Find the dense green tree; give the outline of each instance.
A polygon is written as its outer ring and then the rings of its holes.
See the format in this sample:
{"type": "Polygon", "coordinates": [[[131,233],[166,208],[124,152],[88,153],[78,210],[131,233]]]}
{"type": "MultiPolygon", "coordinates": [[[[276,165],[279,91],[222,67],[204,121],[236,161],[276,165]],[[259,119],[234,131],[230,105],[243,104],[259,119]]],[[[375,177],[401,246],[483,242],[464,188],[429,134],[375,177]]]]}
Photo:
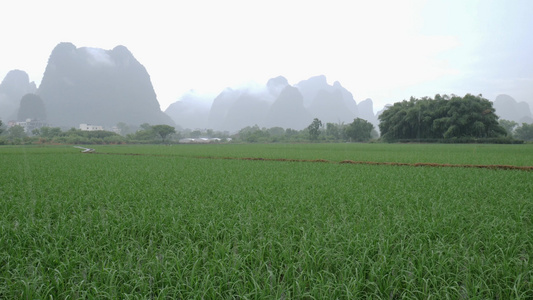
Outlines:
{"type": "Polygon", "coordinates": [[[533,141],[533,124],[522,123],[522,125],[516,128],[515,131],[515,136],[519,139],[526,141],[533,141]]]}
{"type": "Polygon", "coordinates": [[[103,138],[103,141],[107,144],[120,144],[125,142],[125,138],[120,135],[116,134],[117,135],[114,135],[103,138]]]}
{"type": "Polygon", "coordinates": [[[518,122],[502,119],[499,120],[499,125],[503,127],[506,131],[507,132],[507,136],[512,136],[514,132],[515,127],[518,126],[518,122]]]}
{"type": "Polygon", "coordinates": [[[124,136],[131,133],[131,129],[130,128],[127,124],[123,122],[120,122],[116,124],[116,126],[120,134],[124,136]]]}
{"type": "Polygon", "coordinates": [[[238,134],[239,138],[244,141],[249,142],[268,142],[269,140],[270,134],[267,129],[262,129],[257,125],[253,125],[255,126],[248,126],[240,130],[238,134]]]}
{"type": "Polygon", "coordinates": [[[62,132],[60,128],[58,127],[41,127],[38,135],[44,138],[52,138],[57,137],[62,135],[62,132]]]}
{"type": "Polygon", "coordinates": [[[176,133],[175,128],[171,126],[167,125],[155,125],[153,126],[152,127],[152,131],[156,134],[161,137],[163,143],[164,143],[167,137],[171,134],[176,133]]]}
{"type": "Polygon", "coordinates": [[[374,129],[374,126],[369,122],[360,118],[356,118],[352,123],[348,124],[345,130],[347,137],[352,141],[358,142],[362,142],[367,141],[371,139],[372,130],[374,129]]]}
{"type": "Polygon", "coordinates": [[[273,136],[283,136],[285,133],[285,129],[281,127],[272,127],[267,130],[270,135],[273,136]]]}
{"type": "Polygon", "coordinates": [[[318,140],[319,134],[320,136],[320,128],[322,127],[322,123],[318,118],[314,118],[313,122],[307,127],[309,134],[310,139],[314,141],[318,140]]]}
{"type": "Polygon", "coordinates": [[[380,122],[379,126],[382,138],[387,141],[393,141],[401,139],[442,139],[466,137],[479,138],[498,137],[506,134],[505,129],[499,125],[497,116],[491,102],[480,95],[476,96],[468,94],[463,97],[452,95],[452,97],[436,95],[435,99],[427,98],[417,99],[413,97],[408,101],[398,102],[386,109],[379,117],[380,122]]]}
{"type": "Polygon", "coordinates": [[[11,127],[7,130],[8,134],[9,139],[21,139],[27,136],[23,127],[19,125],[16,125],[11,127]]]}
{"type": "Polygon", "coordinates": [[[442,120],[447,128],[443,135],[444,138],[459,137],[471,137],[484,138],[505,135],[507,131],[498,124],[498,120],[491,102],[479,96],[475,96],[468,94],[463,98],[455,96],[450,99],[447,103],[447,116],[436,120],[442,120]]]}
{"type": "Polygon", "coordinates": [[[140,129],[138,130],[133,134],[128,134],[127,137],[129,140],[138,141],[144,141],[146,142],[155,140],[157,136],[153,129],[151,125],[147,123],[144,123],[140,125],[140,129]]]}
{"type": "Polygon", "coordinates": [[[140,126],[141,129],[147,131],[151,130],[152,128],[152,126],[148,123],[142,123],[140,126]]]}
{"type": "Polygon", "coordinates": [[[343,124],[339,124],[331,123],[327,122],[329,123],[326,123],[326,136],[330,139],[335,140],[339,140],[342,138],[343,128],[344,127],[343,124]]]}
{"type": "Polygon", "coordinates": [[[285,129],[281,127],[273,127],[266,130],[270,138],[270,141],[273,142],[279,142],[284,141],[286,140],[285,133],[285,129]]]}
{"type": "Polygon", "coordinates": [[[199,138],[202,134],[203,133],[199,130],[195,130],[191,132],[190,132],[189,136],[192,138],[199,138]]]}
{"type": "Polygon", "coordinates": [[[285,136],[290,139],[291,138],[297,136],[299,133],[299,131],[291,128],[286,128],[285,131],[285,136]]]}
{"type": "Polygon", "coordinates": [[[0,121],[0,134],[4,133],[3,132],[2,124],[3,126],[3,124],[1,120],[0,121]]]}

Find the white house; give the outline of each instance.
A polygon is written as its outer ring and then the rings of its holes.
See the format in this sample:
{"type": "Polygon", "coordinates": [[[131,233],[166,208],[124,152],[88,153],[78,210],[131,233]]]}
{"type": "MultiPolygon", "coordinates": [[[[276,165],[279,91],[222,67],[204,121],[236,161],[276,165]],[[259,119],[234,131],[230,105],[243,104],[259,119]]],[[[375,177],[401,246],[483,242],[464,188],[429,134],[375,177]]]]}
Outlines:
{"type": "Polygon", "coordinates": [[[103,127],[98,125],[84,124],[80,124],[79,126],[80,130],[85,131],[99,131],[103,130],[103,127]]]}
{"type": "Polygon", "coordinates": [[[38,120],[26,119],[26,121],[24,122],[10,121],[7,126],[11,127],[17,125],[23,127],[25,132],[29,134],[35,129],[41,129],[39,128],[50,126],[49,124],[43,121],[38,120]]]}
{"type": "Polygon", "coordinates": [[[213,143],[217,143],[223,141],[219,138],[184,138],[179,140],[179,143],[194,143],[198,144],[198,143],[202,144],[213,143]]]}

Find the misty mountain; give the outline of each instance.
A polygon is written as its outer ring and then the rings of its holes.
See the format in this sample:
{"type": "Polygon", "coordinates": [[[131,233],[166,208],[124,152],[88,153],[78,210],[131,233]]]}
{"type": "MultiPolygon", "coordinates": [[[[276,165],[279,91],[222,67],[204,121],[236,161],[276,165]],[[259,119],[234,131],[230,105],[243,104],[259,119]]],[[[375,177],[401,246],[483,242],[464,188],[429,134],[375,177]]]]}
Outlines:
{"type": "Polygon", "coordinates": [[[46,109],[43,101],[37,94],[30,93],[23,96],[20,101],[20,105],[18,109],[17,121],[24,121],[28,119],[43,121],[46,121],[47,119],[46,109]]]}
{"type": "Polygon", "coordinates": [[[270,107],[263,123],[265,127],[269,128],[274,127],[278,127],[296,129],[302,129],[306,127],[311,123],[313,119],[303,104],[303,97],[299,90],[293,86],[287,85],[281,92],[274,103],[270,107]]]}
{"type": "Polygon", "coordinates": [[[266,84],[258,84],[242,87],[237,89],[227,88],[218,95],[213,101],[208,120],[208,127],[217,130],[234,132],[248,126],[258,125],[262,126],[270,106],[274,103],[281,92],[288,84],[287,78],[280,76],[268,80],[266,84]]]}
{"type": "Polygon", "coordinates": [[[373,107],[373,103],[372,99],[368,98],[362,101],[357,105],[359,113],[358,117],[365,120],[369,121],[371,123],[377,128],[377,127],[379,123],[378,117],[381,112],[383,111],[381,111],[376,114],[374,114],[373,107]]]}
{"type": "MultiPolygon", "coordinates": [[[[300,91],[304,98],[304,106],[308,107],[312,106],[317,96],[321,92],[325,92],[338,97],[336,94],[340,92],[341,96],[340,98],[349,111],[355,115],[358,115],[357,107],[356,103],[353,97],[352,93],[347,90],[336,80],[333,85],[328,85],[326,76],[322,75],[318,75],[310,78],[306,80],[301,81],[295,85],[300,91]]],[[[331,101],[337,101],[336,99],[331,101]]],[[[323,94],[321,97],[325,96],[323,94]]],[[[354,120],[352,119],[350,122],[354,120]]]]}
{"type": "Polygon", "coordinates": [[[313,118],[318,118],[324,123],[338,123],[343,122],[348,123],[353,121],[359,114],[357,105],[353,97],[352,93],[347,90],[337,81],[332,85],[328,85],[325,75],[320,75],[301,81],[295,85],[303,95],[304,101],[304,105],[309,111],[313,118]]]}
{"type": "Polygon", "coordinates": [[[35,93],[36,89],[35,83],[29,81],[29,77],[26,72],[19,70],[11,70],[5,77],[0,84],[0,119],[6,123],[11,120],[15,120],[17,117],[17,111],[22,97],[29,93],[35,93]]]}
{"type": "Polygon", "coordinates": [[[273,78],[269,79],[266,85],[268,91],[273,97],[277,98],[281,93],[289,84],[286,78],[282,76],[280,76],[273,78]]]}
{"type": "Polygon", "coordinates": [[[76,48],[72,43],[60,43],[52,51],[40,86],[37,93],[43,100],[46,106],[49,122],[55,126],[72,127],[78,127],[80,123],[86,123],[105,126],[112,126],[120,122],[133,125],[145,123],[174,125],[172,119],[161,111],[148,72],[133,56],[125,46],[118,46],[111,50],[84,47],[76,48]]]}
{"type": "Polygon", "coordinates": [[[344,103],[349,110],[351,112],[355,115],[359,117],[359,110],[358,105],[354,99],[352,93],[345,88],[341,86],[340,82],[336,81],[335,81],[333,85],[334,89],[338,90],[341,92],[344,103]]]}
{"type": "MultiPolygon", "coordinates": [[[[373,101],[367,98],[359,107],[353,97],[352,93],[343,87],[338,81],[329,86],[325,76],[321,75],[304,80],[293,86],[289,85],[287,79],[281,76],[270,79],[266,84],[260,84],[238,88],[226,88],[214,99],[208,114],[206,127],[214,130],[235,132],[247,126],[259,125],[261,127],[279,127],[296,129],[300,130],[308,126],[314,118],[318,118],[324,123],[330,122],[335,123],[343,122],[350,123],[357,117],[364,118],[377,125],[377,119],[373,112],[373,101]]],[[[201,107],[203,102],[188,95],[183,95],[182,99],[172,104],[166,111],[177,123],[185,128],[203,128],[206,111],[205,106],[201,107]],[[193,113],[195,117],[187,116],[188,112],[193,113]]]]}
{"type": "Polygon", "coordinates": [[[200,95],[192,91],[190,91],[181,96],[179,100],[171,104],[165,111],[166,114],[171,117],[176,124],[181,128],[198,129],[203,129],[207,128],[210,109],[213,98],[208,95],[200,95]]]}
{"type": "Polygon", "coordinates": [[[234,132],[248,126],[251,126],[256,124],[263,125],[263,121],[271,104],[270,97],[264,97],[264,94],[254,94],[246,92],[241,95],[238,98],[231,106],[227,112],[223,125],[221,129],[225,131],[234,132]]]}
{"type": "Polygon", "coordinates": [[[344,123],[352,122],[356,118],[356,114],[349,110],[345,104],[343,100],[343,96],[340,90],[337,90],[330,92],[326,90],[320,90],[316,95],[312,103],[309,107],[309,111],[313,118],[317,118],[321,120],[323,124],[330,123],[339,123],[346,122],[344,123]]]}
{"type": "Polygon", "coordinates": [[[497,115],[502,119],[514,121],[520,124],[523,123],[533,123],[533,117],[528,103],[524,102],[518,102],[513,98],[508,95],[502,94],[497,96],[493,103],[493,106],[497,115]]]}
{"type": "Polygon", "coordinates": [[[237,100],[244,92],[240,90],[234,90],[230,88],[226,88],[214,99],[209,113],[208,122],[208,127],[212,129],[219,130],[227,130],[222,128],[225,126],[228,112],[233,105],[237,100]]]}
{"type": "Polygon", "coordinates": [[[313,102],[315,98],[320,90],[330,91],[331,87],[327,82],[326,76],[322,75],[318,75],[320,76],[315,76],[305,80],[303,80],[296,84],[295,87],[298,88],[303,97],[304,105],[305,107],[309,107],[313,102]]]}

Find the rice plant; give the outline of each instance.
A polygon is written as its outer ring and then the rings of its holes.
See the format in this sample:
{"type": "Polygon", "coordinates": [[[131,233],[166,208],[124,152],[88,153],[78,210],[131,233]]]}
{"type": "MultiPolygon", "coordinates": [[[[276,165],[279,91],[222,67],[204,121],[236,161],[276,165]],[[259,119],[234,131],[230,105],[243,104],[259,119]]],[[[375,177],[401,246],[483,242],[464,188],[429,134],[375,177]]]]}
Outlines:
{"type": "MultiPolygon", "coordinates": [[[[83,154],[72,148],[62,147],[41,148],[15,147],[0,148],[0,298],[150,298],[339,299],[378,298],[533,299],[533,270],[531,263],[533,248],[533,173],[528,171],[452,168],[435,168],[258,160],[201,159],[196,157],[229,156],[223,146],[199,148],[167,146],[97,148],[97,153],[141,153],[150,155],[111,155],[83,154]]],[[[227,145],[237,150],[233,156],[340,160],[353,158],[354,152],[364,151],[340,145],[307,149],[308,145],[277,145],[263,149],[241,145],[227,145]]],[[[488,149],[480,163],[511,163],[505,156],[500,161],[488,149]]],[[[526,166],[530,156],[516,154],[514,160],[526,166]]],[[[370,160],[378,161],[381,154],[366,154],[370,160]]],[[[437,146],[427,157],[439,158],[437,146]]],[[[465,151],[484,149],[464,147],[465,151]]]]}

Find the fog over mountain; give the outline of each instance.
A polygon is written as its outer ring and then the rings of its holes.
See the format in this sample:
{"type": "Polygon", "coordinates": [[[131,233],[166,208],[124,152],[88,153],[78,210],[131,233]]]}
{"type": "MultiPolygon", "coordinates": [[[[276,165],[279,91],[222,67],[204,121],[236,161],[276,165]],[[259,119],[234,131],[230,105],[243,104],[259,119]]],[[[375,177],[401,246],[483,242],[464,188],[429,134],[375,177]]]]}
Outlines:
{"type": "Polygon", "coordinates": [[[20,105],[18,109],[17,117],[17,121],[24,121],[28,119],[35,120],[43,121],[47,121],[47,117],[46,110],[43,100],[37,95],[32,93],[28,93],[22,97],[20,101],[20,105]]]}
{"type": "MultiPolygon", "coordinates": [[[[465,1],[426,0],[346,1],[187,1],[98,1],[87,2],[30,0],[26,1],[4,1],[0,23],[3,30],[0,52],[0,81],[10,70],[19,69],[27,72],[31,81],[40,84],[50,52],[62,40],[76,45],[112,49],[118,44],[125,45],[147,69],[161,108],[165,110],[182,95],[193,89],[216,96],[228,86],[238,90],[237,83],[256,81],[263,84],[270,78],[281,74],[295,87],[299,81],[321,74],[327,75],[332,87],[336,79],[352,93],[357,103],[371,97],[376,112],[385,105],[413,97],[432,97],[436,94],[479,95],[494,101],[498,94],[506,94],[533,107],[533,17],[533,0],[465,1]]],[[[310,95],[301,89],[306,109],[310,106],[317,91],[310,95]]]]}
{"type": "MultiPolygon", "coordinates": [[[[38,90],[25,71],[11,70],[0,83],[0,117],[3,122],[14,120],[22,121],[27,118],[44,119],[53,126],[78,127],[80,122],[111,127],[120,122],[135,126],[144,123],[169,125],[192,129],[212,129],[220,131],[236,132],[246,126],[275,127],[302,129],[308,126],[315,117],[324,123],[350,123],[356,118],[366,119],[377,127],[379,112],[375,115],[373,101],[369,98],[356,104],[353,94],[336,81],[330,86],[325,75],[314,76],[291,85],[283,75],[269,79],[266,83],[226,88],[216,96],[204,95],[191,91],[181,96],[179,100],[169,106],[165,114],[161,110],[148,72],[126,47],[118,46],[111,50],[84,47],[78,48],[70,43],[60,43],[52,51],[42,80],[38,90]]],[[[533,123],[533,116],[527,102],[518,102],[508,95],[500,95],[493,101],[496,112],[501,118],[520,122],[533,123]]],[[[393,103],[404,99],[390,99],[393,103]]]]}
{"type": "Polygon", "coordinates": [[[251,85],[235,89],[231,88],[226,88],[213,100],[208,119],[207,127],[216,130],[234,132],[247,126],[251,126],[257,124],[262,124],[270,106],[274,102],[284,86],[288,84],[285,78],[281,77],[277,77],[269,80],[266,85],[251,85]]]}
{"type": "Polygon", "coordinates": [[[303,97],[299,90],[295,87],[287,85],[281,92],[274,103],[270,107],[263,123],[266,128],[277,127],[297,129],[304,128],[312,122],[313,118],[304,106],[303,97]]]}
{"type": "Polygon", "coordinates": [[[16,120],[18,108],[22,97],[29,93],[34,93],[36,89],[35,83],[29,81],[29,77],[26,72],[19,70],[9,71],[0,84],[0,118],[4,123],[11,120],[16,120]]]}
{"type": "Polygon", "coordinates": [[[78,48],[70,43],[61,43],[52,50],[45,72],[37,93],[44,101],[48,115],[48,121],[55,126],[72,127],[78,127],[80,123],[86,123],[111,127],[121,121],[127,124],[138,125],[143,123],[175,125],[171,118],[161,112],[148,72],[133,56],[125,46],[118,46],[111,50],[84,47],[78,48]]]}
{"type": "Polygon", "coordinates": [[[269,93],[272,97],[277,98],[282,92],[289,84],[287,79],[283,76],[279,76],[274,78],[269,79],[266,85],[267,89],[269,93]]]}
{"type": "Polygon", "coordinates": [[[257,124],[263,125],[264,119],[271,104],[271,98],[267,97],[263,94],[254,94],[247,92],[245,92],[237,98],[237,100],[232,104],[227,113],[221,128],[223,130],[231,132],[235,132],[245,127],[257,124]]]}
{"type": "Polygon", "coordinates": [[[262,127],[277,127],[297,129],[302,129],[308,126],[314,118],[318,118],[324,123],[349,123],[358,117],[364,118],[373,123],[377,126],[377,119],[373,112],[373,105],[372,100],[368,99],[362,102],[361,110],[353,98],[352,93],[343,87],[339,82],[329,85],[324,75],[319,75],[299,82],[293,86],[289,85],[287,79],[282,76],[270,79],[264,86],[259,84],[237,88],[227,88],[214,98],[205,126],[201,126],[200,120],[205,120],[205,108],[199,116],[198,122],[191,122],[184,114],[184,110],[197,112],[201,102],[200,98],[195,99],[185,95],[181,99],[170,106],[166,111],[174,120],[178,124],[186,128],[208,128],[223,131],[235,132],[247,126],[258,125],[262,127]]]}
{"type": "Polygon", "coordinates": [[[224,126],[228,112],[232,106],[237,100],[245,91],[235,90],[230,88],[226,88],[214,99],[209,113],[207,127],[212,129],[221,130],[228,130],[224,126]]]}
{"type": "Polygon", "coordinates": [[[312,103],[308,108],[309,111],[312,116],[322,120],[323,123],[332,123],[351,122],[356,116],[356,114],[348,109],[343,100],[343,97],[339,89],[332,92],[329,92],[325,90],[320,90],[315,96],[312,103]]]}
{"type": "Polygon", "coordinates": [[[320,119],[324,123],[352,122],[358,115],[358,111],[356,103],[351,92],[347,91],[337,80],[333,85],[329,85],[325,75],[319,75],[299,82],[295,85],[301,92],[304,98],[304,104],[312,116],[320,119]]]}
{"type": "MultiPolygon", "coordinates": [[[[314,118],[318,118],[324,123],[350,123],[356,118],[361,118],[373,123],[376,129],[379,123],[378,116],[386,107],[375,113],[373,100],[368,98],[358,103],[354,100],[352,93],[343,87],[338,81],[329,86],[325,75],[320,75],[303,80],[292,86],[281,76],[269,80],[266,85],[256,85],[252,87],[226,88],[213,100],[211,108],[207,109],[205,100],[190,98],[176,102],[166,111],[174,120],[178,124],[190,129],[203,128],[233,132],[248,126],[258,125],[266,128],[276,127],[302,129],[308,126],[314,118]],[[191,117],[185,115],[185,111],[198,111],[196,122],[190,121],[191,117]],[[184,110],[179,111],[178,106],[184,110]]],[[[523,102],[518,103],[512,98],[506,95],[499,95],[494,102],[495,112],[502,118],[520,122],[533,122],[531,111],[527,103],[523,102]]],[[[405,99],[395,99],[395,103],[405,99]]]]}
{"type": "Polygon", "coordinates": [[[213,98],[211,95],[202,95],[192,90],[181,96],[179,100],[171,104],[165,111],[168,116],[169,114],[179,128],[200,129],[206,128],[213,98]]]}
{"type": "Polygon", "coordinates": [[[364,119],[372,123],[377,129],[377,127],[379,123],[378,117],[384,109],[384,108],[376,113],[374,113],[374,107],[373,100],[369,98],[368,98],[358,103],[357,107],[359,113],[358,117],[362,119],[364,119]]]}
{"type": "Polygon", "coordinates": [[[524,102],[518,102],[513,98],[508,95],[502,94],[498,95],[494,101],[493,106],[496,110],[496,114],[502,119],[514,121],[520,124],[523,123],[533,123],[533,117],[528,103],[524,102]]]}

